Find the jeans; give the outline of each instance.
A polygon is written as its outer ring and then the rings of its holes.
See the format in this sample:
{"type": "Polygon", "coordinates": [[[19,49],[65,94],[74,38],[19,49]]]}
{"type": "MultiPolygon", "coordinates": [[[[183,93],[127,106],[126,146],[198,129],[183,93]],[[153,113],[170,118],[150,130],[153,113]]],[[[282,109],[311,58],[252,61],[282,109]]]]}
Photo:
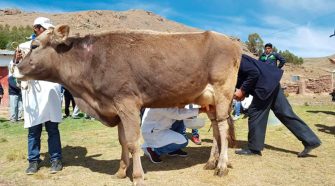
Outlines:
{"type": "Polygon", "coordinates": [[[188,138],[186,136],[186,129],[184,125],[183,120],[176,120],[178,121],[174,122],[170,129],[181,134],[181,135],[185,135],[184,136],[187,141],[185,143],[181,144],[174,144],[176,143],[169,144],[165,146],[157,148],[153,148],[154,151],[159,155],[166,154],[172,152],[173,152],[182,148],[186,147],[188,143],[188,138]]]}
{"type": "Polygon", "coordinates": [[[23,109],[22,100],[22,96],[20,95],[9,95],[10,101],[10,120],[13,121],[17,121],[21,118],[22,118],[23,109]]]}
{"type": "MultiPolygon", "coordinates": [[[[58,123],[47,121],[49,122],[45,122],[45,126],[46,130],[48,133],[48,151],[50,156],[50,160],[53,161],[54,160],[58,160],[62,159],[61,147],[60,134],[58,128],[58,123]]],[[[41,134],[43,125],[41,124],[28,128],[28,161],[30,162],[37,161],[41,161],[40,158],[41,138],[41,134]]]]}
{"type": "Polygon", "coordinates": [[[234,115],[236,116],[240,116],[241,106],[241,102],[239,101],[235,101],[234,108],[234,115]]]}

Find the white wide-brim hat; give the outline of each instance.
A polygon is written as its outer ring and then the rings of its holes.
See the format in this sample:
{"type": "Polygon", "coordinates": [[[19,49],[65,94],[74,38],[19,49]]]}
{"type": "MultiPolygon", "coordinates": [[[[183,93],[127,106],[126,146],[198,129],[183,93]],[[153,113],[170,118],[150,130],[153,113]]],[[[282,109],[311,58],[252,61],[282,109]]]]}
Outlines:
{"type": "Polygon", "coordinates": [[[33,25],[40,25],[46,29],[50,29],[48,28],[52,27],[54,28],[54,25],[52,24],[50,19],[43,17],[39,17],[37,18],[36,18],[33,25]]]}

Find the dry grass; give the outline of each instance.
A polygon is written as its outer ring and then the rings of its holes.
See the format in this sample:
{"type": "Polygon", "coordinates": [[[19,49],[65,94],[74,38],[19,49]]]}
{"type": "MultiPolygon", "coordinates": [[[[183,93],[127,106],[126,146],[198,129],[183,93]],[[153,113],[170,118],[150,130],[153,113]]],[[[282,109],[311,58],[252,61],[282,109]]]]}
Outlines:
{"type": "MultiPolygon", "coordinates": [[[[186,150],[189,154],[187,158],[171,157],[163,157],[163,164],[152,164],[146,157],[142,157],[142,162],[146,175],[147,185],[263,185],[335,185],[335,150],[334,146],[335,132],[335,105],[327,106],[295,106],[296,113],[306,121],[322,140],[322,146],[313,152],[311,157],[300,159],[295,155],[304,148],[300,143],[284,126],[269,126],[267,131],[266,146],[262,157],[250,157],[238,156],[234,154],[234,149],[229,149],[229,155],[234,168],[230,170],[228,176],[221,178],[213,176],[213,171],[202,170],[209,155],[211,143],[211,132],[207,133],[208,125],[201,129],[200,133],[203,139],[203,144],[199,146],[190,143],[186,150]]],[[[63,151],[64,170],[56,175],[49,174],[49,167],[47,151],[47,135],[43,131],[42,140],[42,162],[40,170],[36,175],[28,176],[24,173],[27,165],[26,156],[26,146],[27,131],[19,125],[0,124],[0,130],[1,138],[8,140],[0,143],[0,185],[131,185],[131,170],[126,179],[118,179],[113,176],[118,168],[120,153],[120,147],[118,143],[116,128],[107,128],[95,121],[76,120],[66,119],[61,126],[61,131],[63,151]]],[[[243,119],[236,122],[236,128],[239,147],[246,145],[247,129],[247,120],[243,119]]]]}

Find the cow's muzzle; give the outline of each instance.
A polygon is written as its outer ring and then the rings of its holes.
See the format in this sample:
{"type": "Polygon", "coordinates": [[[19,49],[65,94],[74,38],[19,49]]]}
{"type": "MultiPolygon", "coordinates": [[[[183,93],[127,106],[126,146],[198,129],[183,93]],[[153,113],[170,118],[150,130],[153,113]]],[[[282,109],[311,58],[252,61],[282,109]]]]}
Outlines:
{"type": "Polygon", "coordinates": [[[25,76],[21,74],[16,64],[14,64],[12,68],[13,68],[13,76],[18,79],[21,79],[25,76]]]}

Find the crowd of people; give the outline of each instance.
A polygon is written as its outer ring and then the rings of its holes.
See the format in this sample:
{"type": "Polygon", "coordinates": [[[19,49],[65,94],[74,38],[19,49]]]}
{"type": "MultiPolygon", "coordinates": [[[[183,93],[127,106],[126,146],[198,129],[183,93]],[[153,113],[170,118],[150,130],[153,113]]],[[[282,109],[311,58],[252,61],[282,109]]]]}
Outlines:
{"type": "MultiPolygon", "coordinates": [[[[299,118],[293,111],[289,103],[284,95],[279,82],[283,72],[281,69],[285,63],[285,59],[278,54],[272,51],[272,44],[269,43],[265,45],[265,51],[258,60],[243,54],[238,75],[238,80],[234,97],[234,120],[240,119],[241,111],[248,114],[248,125],[249,129],[248,138],[248,147],[234,151],[240,155],[262,155],[268,116],[271,109],[278,118],[302,143],[305,147],[303,151],[298,154],[299,157],[304,157],[313,149],[321,145],[321,141],[304,121],[299,118]]],[[[8,80],[9,84],[10,112],[10,121],[15,122],[24,119],[24,127],[28,129],[28,158],[29,164],[25,174],[34,174],[38,171],[40,162],[41,134],[44,125],[48,134],[48,148],[51,166],[50,173],[56,173],[62,170],[62,153],[60,133],[58,127],[59,124],[62,120],[62,97],[64,94],[65,108],[65,118],[70,116],[70,102],[72,105],[73,113],[72,118],[78,118],[79,109],[75,102],[73,97],[67,89],[58,84],[50,82],[37,80],[29,80],[26,87],[22,86],[18,80],[10,74],[8,80]]],[[[188,108],[146,108],[142,117],[141,129],[144,142],[142,146],[145,155],[154,163],[158,163],[162,162],[161,156],[165,154],[172,156],[177,156],[184,157],[188,155],[183,149],[188,145],[188,138],[186,134],[185,120],[196,120],[199,113],[208,112],[214,112],[203,108],[194,108],[191,106],[188,108]]],[[[39,17],[33,22],[33,30],[35,35],[38,36],[49,28],[54,27],[49,18],[39,17]]],[[[13,65],[19,62],[23,57],[23,51],[29,50],[31,41],[19,45],[14,60],[10,63],[13,65]]],[[[195,144],[200,145],[201,141],[199,133],[197,129],[192,129],[191,139],[195,144]]],[[[0,84],[0,102],[3,95],[3,90],[0,84]]]]}

